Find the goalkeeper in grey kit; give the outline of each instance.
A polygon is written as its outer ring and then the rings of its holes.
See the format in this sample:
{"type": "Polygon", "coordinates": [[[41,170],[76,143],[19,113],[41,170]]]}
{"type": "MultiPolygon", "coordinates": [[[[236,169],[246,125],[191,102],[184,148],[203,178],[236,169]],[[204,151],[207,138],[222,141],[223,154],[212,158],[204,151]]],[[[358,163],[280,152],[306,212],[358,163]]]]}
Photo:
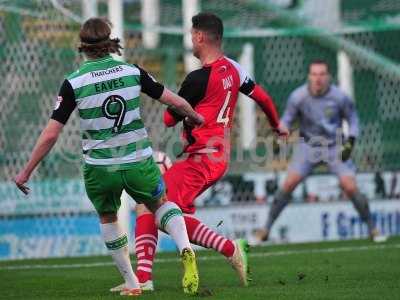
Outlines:
{"type": "Polygon", "coordinates": [[[290,201],[292,192],[304,178],[308,176],[316,166],[322,163],[326,164],[330,172],[334,173],[338,177],[341,187],[346,195],[352,202],[360,217],[368,226],[369,236],[375,241],[382,240],[372,219],[367,198],[358,189],[355,177],[355,167],[350,157],[359,132],[359,125],[358,118],[353,101],[336,86],[330,83],[330,76],[328,63],[322,60],[315,60],[309,66],[308,82],[294,90],[289,97],[285,111],[281,121],[289,130],[297,119],[299,125],[300,141],[295,147],[292,159],[287,170],[287,176],[282,186],[276,194],[270,209],[265,228],[258,230],[256,236],[261,241],[268,240],[272,226],[282,211],[290,201]],[[349,127],[348,137],[342,144],[343,126],[343,120],[347,120],[349,127]]]}

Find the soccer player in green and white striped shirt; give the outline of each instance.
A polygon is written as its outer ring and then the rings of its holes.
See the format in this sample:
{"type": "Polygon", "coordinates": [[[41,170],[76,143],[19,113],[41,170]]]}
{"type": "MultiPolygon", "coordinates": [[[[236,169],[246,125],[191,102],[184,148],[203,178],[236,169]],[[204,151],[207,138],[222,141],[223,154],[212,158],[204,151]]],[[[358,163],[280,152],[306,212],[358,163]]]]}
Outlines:
{"type": "Polygon", "coordinates": [[[109,53],[120,53],[119,39],[110,39],[110,23],[100,18],[92,18],[84,23],[80,32],[80,52],[84,53],[88,59],[80,68],[65,79],[60,89],[57,103],[49,122],[39,138],[29,161],[23,170],[14,179],[18,188],[26,194],[30,191],[25,184],[38,164],[54,146],[63,127],[76,106],[79,112],[84,162],[84,177],[87,194],[99,215],[102,235],[106,244],[121,274],[125,280],[125,288],[120,295],[135,296],[141,293],[138,281],[132,269],[128,252],[127,235],[118,223],[117,212],[120,206],[120,198],[123,188],[139,203],[144,203],[156,216],[159,227],[170,234],[177,244],[181,254],[185,272],[182,281],[184,292],[192,294],[198,291],[198,276],[194,253],[191,248],[181,210],[173,203],[166,200],[164,183],[159,170],[153,160],[151,144],[140,115],[140,92],[144,92],[151,97],[174,108],[196,125],[203,124],[203,117],[195,112],[185,100],[172,92],[156,81],[142,68],[113,59],[109,53]]]}

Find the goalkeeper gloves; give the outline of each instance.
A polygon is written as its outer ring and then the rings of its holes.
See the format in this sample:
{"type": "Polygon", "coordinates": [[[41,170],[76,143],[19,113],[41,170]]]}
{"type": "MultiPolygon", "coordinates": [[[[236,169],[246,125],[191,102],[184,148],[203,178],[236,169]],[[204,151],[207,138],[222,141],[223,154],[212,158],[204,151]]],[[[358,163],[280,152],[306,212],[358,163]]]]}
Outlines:
{"type": "Polygon", "coordinates": [[[350,136],[347,141],[343,144],[341,152],[341,158],[343,162],[347,161],[350,157],[353,149],[354,147],[355,141],[355,137],[350,136]]]}

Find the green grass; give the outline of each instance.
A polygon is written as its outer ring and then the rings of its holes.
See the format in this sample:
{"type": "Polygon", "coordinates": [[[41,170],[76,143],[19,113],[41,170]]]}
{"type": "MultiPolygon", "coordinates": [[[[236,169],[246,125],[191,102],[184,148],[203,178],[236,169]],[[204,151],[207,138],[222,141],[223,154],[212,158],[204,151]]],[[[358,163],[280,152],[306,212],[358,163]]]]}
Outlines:
{"type": "MultiPolygon", "coordinates": [[[[233,300],[264,299],[400,299],[400,238],[398,237],[378,245],[366,240],[262,247],[252,248],[250,263],[254,280],[248,288],[241,288],[234,272],[221,256],[210,251],[198,252],[201,287],[210,289],[212,293],[209,299],[233,300]]],[[[0,262],[0,299],[123,299],[125,298],[108,292],[109,288],[120,283],[121,279],[115,268],[110,265],[111,257],[91,257],[89,258],[73,258],[0,262]],[[107,264],[103,266],[63,268],[51,268],[51,265],[89,264],[98,262],[107,264]],[[45,265],[39,269],[23,267],[24,266],[45,265]],[[6,267],[20,267],[24,269],[10,269],[6,267]]],[[[139,299],[174,299],[199,299],[204,297],[190,297],[183,294],[180,285],[181,267],[176,254],[160,254],[156,257],[161,260],[154,265],[156,292],[142,295],[139,299]]]]}

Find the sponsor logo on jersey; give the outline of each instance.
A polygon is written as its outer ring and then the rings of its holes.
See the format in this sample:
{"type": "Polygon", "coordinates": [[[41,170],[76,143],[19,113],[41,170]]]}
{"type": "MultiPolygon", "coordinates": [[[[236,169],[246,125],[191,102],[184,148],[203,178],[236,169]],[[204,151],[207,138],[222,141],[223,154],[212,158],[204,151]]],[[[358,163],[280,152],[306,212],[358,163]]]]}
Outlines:
{"type": "Polygon", "coordinates": [[[94,77],[98,77],[115,73],[123,71],[123,67],[122,66],[118,66],[110,69],[98,71],[94,71],[90,72],[91,76],[94,77]]]}
{"type": "Polygon", "coordinates": [[[62,96],[58,96],[56,102],[54,109],[55,110],[56,110],[60,107],[62,100],[63,102],[63,98],[62,96]]]}
{"type": "Polygon", "coordinates": [[[329,107],[329,106],[325,108],[325,117],[329,119],[331,119],[334,115],[335,111],[333,107],[329,107]]]}

